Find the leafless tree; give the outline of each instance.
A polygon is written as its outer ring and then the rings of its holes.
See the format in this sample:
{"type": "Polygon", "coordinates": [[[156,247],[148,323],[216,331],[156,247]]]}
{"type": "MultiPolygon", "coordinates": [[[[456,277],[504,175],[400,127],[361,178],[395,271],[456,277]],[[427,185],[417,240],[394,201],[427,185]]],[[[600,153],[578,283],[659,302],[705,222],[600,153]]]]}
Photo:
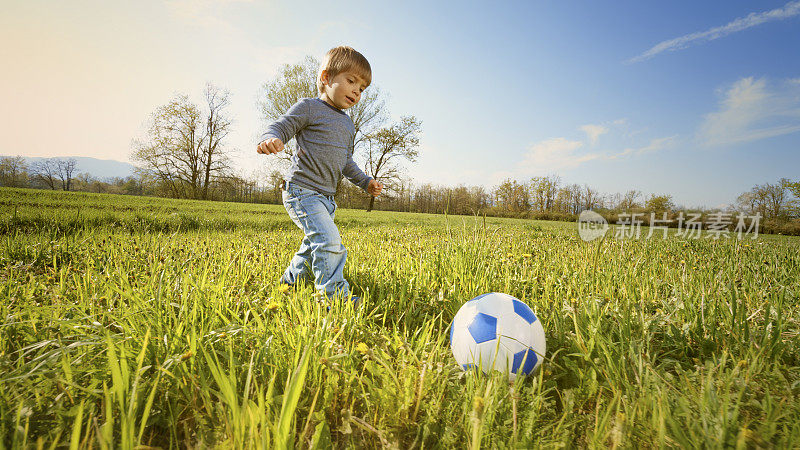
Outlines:
{"type": "Polygon", "coordinates": [[[71,189],[72,183],[77,165],[77,162],[75,158],[63,159],[59,158],[55,160],[56,168],[56,173],[61,182],[61,186],[64,191],[68,191],[71,189]]]}
{"type": "Polygon", "coordinates": [[[229,104],[229,92],[221,90],[208,82],[204,93],[208,114],[205,126],[205,134],[201,139],[203,179],[202,184],[202,199],[208,198],[208,190],[213,176],[221,174],[229,168],[229,160],[223,141],[230,132],[231,122],[225,115],[225,110],[229,104]]]}
{"type": "Polygon", "coordinates": [[[56,161],[52,157],[34,162],[31,166],[31,175],[36,179],[40,181],[53,190],[57,190],[58,176],[58,167],[56,161]]]}
{"type": "MultiPolygon", "coordinates": [[[[421,127],[421,122],[413,116],[403,116],[399,122],[382,128],[371,134],[367,137],[365,171],[376,180],[385,184],[390,190],[394,183],[398,182],[401,174],[401,170],[397,160],[403,158],[413,162],[418,156],[419,135],[421,127]]],[[[371,197],[367,211],[372,211],[374,204],[374,197],[371,197]]]]}
{"type": "Polygon", "coordinates": [[[773,184],[768,183],[755,187],[756,195],[763,208],[765,218],[778,218],[785,214],[788,200],[785,187],[780,183],[773,184]]]}
{"type": "Polygon", "coordinates": [[[602,197],[600,193],[589,186],[590,185],[585,184],[582,193],[583,209],[592,209],[601,206],[602,201],[602,197]]]}

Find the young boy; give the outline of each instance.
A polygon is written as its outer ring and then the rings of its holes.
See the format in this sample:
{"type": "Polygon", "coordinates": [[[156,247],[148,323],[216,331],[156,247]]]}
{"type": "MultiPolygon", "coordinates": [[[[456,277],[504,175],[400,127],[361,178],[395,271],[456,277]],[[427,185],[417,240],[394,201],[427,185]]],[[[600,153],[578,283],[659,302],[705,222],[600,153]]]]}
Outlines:
{"type": "Polygon", "coordinates": [[[317,79],[319,97],[301,99],[263,133],[257,148],[259,154],[272,154],[282,151],[285,143],[295,136],[298,148],[292,159],[292,166],[285,180],[283,203],[291,219],[305,234],[303,241],[280,279],[281,284],[294,285],[309,275],[309,267],[314,277],[315,287],[329,298],[336,296],[352,300],[355,306],[360,299],[351,296],[348,282],[344,279],[343,270],[347,254],[334,220],[336,207],[334,195],[343,175],[373,196],[379,196],[383,185],[365,174],[353,160],[355,129],[352,119],[343,111],[358,103],[363,92],[371,82],[371,68],[365,57],[350,47],[340,46],[330,50],[321,64],[317,79]]]}

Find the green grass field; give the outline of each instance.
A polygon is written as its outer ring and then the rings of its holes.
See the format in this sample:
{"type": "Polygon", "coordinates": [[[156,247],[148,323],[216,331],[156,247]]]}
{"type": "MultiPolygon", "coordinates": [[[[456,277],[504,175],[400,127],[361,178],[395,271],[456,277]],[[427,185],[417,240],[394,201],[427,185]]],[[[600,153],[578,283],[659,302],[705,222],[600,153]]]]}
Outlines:
{"type": "Polygon", "coordinates": [[[573,223],[337,210],[337,221],[349,254],[345,274],[365,303],[357,312],[338,304],[328,311],[316,301],[312,285],[283,293],[276,281],[303,237],[281,207],[23,190],[0,189],[0,356],[0,433],[5,447],[133,448],[137,447],[305,448],[380,447],[411,448],[612,447],[800,447],[800,238],[761,235],[757,240],[669,239],[581,241],[573,223]],[[449,350],[448,324],[464,301],[490,291],[505,292],[526,302],[543,321],[549,350],[541,371],[510,386],[505,376],[462,372],[449,350]]]}

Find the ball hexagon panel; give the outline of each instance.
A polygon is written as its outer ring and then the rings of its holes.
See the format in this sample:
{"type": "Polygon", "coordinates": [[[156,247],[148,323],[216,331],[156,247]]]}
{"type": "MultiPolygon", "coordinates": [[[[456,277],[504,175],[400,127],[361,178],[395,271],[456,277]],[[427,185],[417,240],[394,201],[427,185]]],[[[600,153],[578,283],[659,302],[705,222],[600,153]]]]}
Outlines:
{"type": "Polygon", "coordinates": [[[535,315],[529,306],[519,300],[513,298],[512,302],[514,311],[521,317],[525,320],[530,324],[537,320],[535,315]]]}
{"type": "Polygon", "coordinates": [[[476,343],[477,344],[496,339],[497,335],[497,324],[498,320],[496,317],[480,312],[474,316],[473,320],[467,328],[476,343]]]}
{"type": "Polygon", "coordinates": [[[513,363],[511,371],[515,373],[528,375],[536,367],[538,360],[536,353],[532,349],[528,348],[514,354],[513,359],[513,363]]]}

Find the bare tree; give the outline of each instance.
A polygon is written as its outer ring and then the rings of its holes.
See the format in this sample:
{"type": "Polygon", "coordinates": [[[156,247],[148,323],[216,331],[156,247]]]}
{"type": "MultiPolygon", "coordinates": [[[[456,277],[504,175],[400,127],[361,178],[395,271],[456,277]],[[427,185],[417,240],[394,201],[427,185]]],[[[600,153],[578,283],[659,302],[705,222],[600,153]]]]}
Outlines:
{"type": "Polygon", "coordinates": [[[208,111],[208,116],[206,121],[205,134],[201,140],[203,177],[202,188],[202,198],[207,200],[209,186],[212,180],[212,176],[221,175],[230,167],[226,151],[223,145],[223,141],[230,131],[231,122],[225,115],[225,110],[229,104],[229,91],[223,91],[208,82],[204,93],[208,111]]]}
{"type": "Polygon", "coordinates": [[[56,173],[61,182],[61,186],[64,191],[69,191],[71,187],[77,165],[77,162],[75,158],[64,159],[59,158],[55,160],[56,168],[56,173]]]}
{"type": "Polygon", "coordinates": [[[364,91],[360,100],[357,104],[348,109],[347,112],[353,121],[356,131],[354,143],[354,147],[356,151],[360,150],[364,142],[375,130],[386,122],[386,106],[381,90],[376,86],[364,91]]]}
{"type": "Polygon", "coordinates": [[[158,108],[151,116],[147,134],[144,139],[134,141],[133,160],[141,164],[140,172],[154,177],[159,180],[174,197],[209,198],[209,188],[218,178],[222,180],[228,167],[227,156],[228,150],[224,144],[224,139],[230,131],[230,122],[225,115],[224,109],[228,104],[228,93],[208,84],[205,92],[208,111],[205,113],[184,94],[178,94],[169,103],[158,108]]]}
{"type": "Polygon", "coordinates": [[[601,205],[602,201],[602,197],[600,193],[589,186],[585,184],[583,188],[582,198],[583,202],[582,206],[585,209],[592,209],[597,207],[601,205]]]}
{"type": "MultiPolygon", "coordinates": [[[[413,116],[403,116],[399,122],[380,129],[368,136],[367,140],[365,169],[368,174],[391,189],[393,183],[398,182],[401,174],[397,159],[404,158],[413,162],[418,155],[419,135],[421,127],[421,122],[413,116]]],[[[367,212],[372,211],[374,204],[374,197],[371,197],[367,212]]]]}
{"type": "Polygon", "coordinates": [[[57,190],[58,177],[57,179],[58,168],[55,160],[51,158],[35,161],[31,166],[31,174],[36,180],[40,181],[53,190],[57,190]]]}
{"type": "Polygon", "coordinates": [[[758,198],[752,190],[747,192],[743,193],[737,197],[737,205],[744,213],[751,214],[755,213],[757,211],[758,203],[758,198]]]}
{"type": "Polygon", "coordinates": [[[786,189],[782,183],[773,184],[767,183],[756,187],[757,191],[757,195],[764,206],[765,212],[765,217],[772,218],[778,218],[782,216],[786,213],[788,199],[786,193],[786,189]]]}

